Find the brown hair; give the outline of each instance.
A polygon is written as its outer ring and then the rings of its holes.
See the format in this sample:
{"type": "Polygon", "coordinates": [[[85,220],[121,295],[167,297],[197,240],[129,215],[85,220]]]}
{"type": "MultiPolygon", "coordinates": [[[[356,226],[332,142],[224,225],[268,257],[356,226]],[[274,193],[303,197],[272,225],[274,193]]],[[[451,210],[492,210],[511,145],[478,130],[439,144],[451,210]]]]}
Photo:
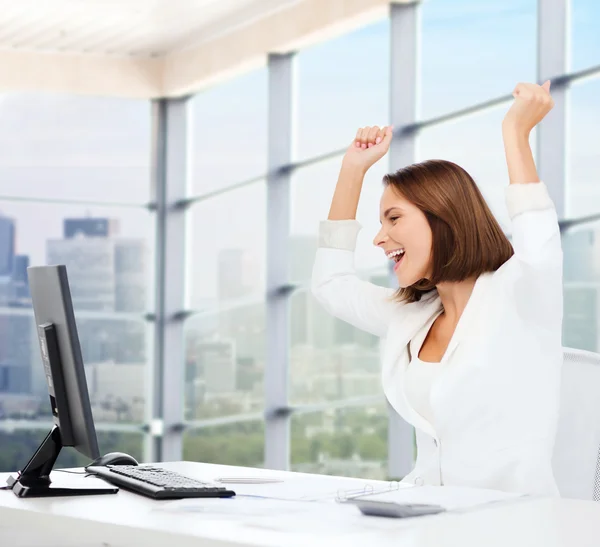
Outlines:
{"type": "Polygon", "coordinates": [[[488,272],[495,271],[514,254],[513,247],[490,210],[472,177],[461,167],[449,161],[441,160],[429,160],[408,166],[385,176],[383,182],[386,187],[390,186],[400,195],[415,205],[425,214],[432,232],[432,274],[430,279],[423,279],[408,287],[399,289],[395,295],[397,299],[406,302],[419,301],[423,295],[434,290],[439,282],[459,282],[488,272]]]}

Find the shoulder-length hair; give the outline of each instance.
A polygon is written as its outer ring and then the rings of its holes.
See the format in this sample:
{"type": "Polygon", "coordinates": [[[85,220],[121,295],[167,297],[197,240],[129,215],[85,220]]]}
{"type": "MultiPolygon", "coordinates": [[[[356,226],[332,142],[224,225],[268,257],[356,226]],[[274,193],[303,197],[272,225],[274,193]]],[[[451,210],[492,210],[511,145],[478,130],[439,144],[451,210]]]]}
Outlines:
{"type": "Polygon", "coordinates": [[[430,160],[410,165],[384,177],[383,182],[385,187],[391,186],[393,190],[416,206],[425,214],[432,232],[432,276],[428,279],[423,279],[408,287],[400,288],[395,295],[396,299],[405,302],[417,302],[425,294],[434,291],[437,284],[444,282],[458,282],[477,277],[483,273],[495,271],[514,254],[513,248],[485,201],[473,178],[461,167],[449,161],[441,160],[430,160]]]}

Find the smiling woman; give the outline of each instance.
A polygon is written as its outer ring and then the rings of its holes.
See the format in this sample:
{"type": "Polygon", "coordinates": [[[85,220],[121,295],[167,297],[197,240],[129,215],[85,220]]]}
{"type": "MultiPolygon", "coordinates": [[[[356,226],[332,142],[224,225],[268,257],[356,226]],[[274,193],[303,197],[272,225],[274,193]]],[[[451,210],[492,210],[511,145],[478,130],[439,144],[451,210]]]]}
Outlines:
{"type": "Polygon", "coordinates": [[[514,101],[503,119],[502,130],[510,184],[505,190],[507,209],[512,222],[513,250],[473,180],[461,167],[449,161],[431,160],[411,165],[384,177],[385,188],[380,206],[381,229],[373,242],[396,262],[395,270],[400,286],[399,292],[362,280],[356,275],[354,249],[361,226],[355,218],[365,172],[386,154],[392,139],[391,128],[368,127],[359,129],[343,160],[328,219],[321,223],[319,247],[313,267],[312,293],[329,314],[382,339],[382,382],[386,398],[397,413],[416,428],[417,460],[413,471],[403,478],[403,483],[478,487],[530,494],[558,495],[552,468],[552,450],[558,419],[562,358],[562,250],[556,211],[545,186],[538,177],[529,142],[531,131],[553,107],[548,81],[542,85],[518,84],[513,91],[514,101]]]}
{"type": "Polygon", "coordinates": [[[440,160],[431,160],[406,167],[384,177],[385,190],[381,200],[381,208],[384,212],[381,231],[377,235],[373,243],[385,251],[389,258],[393,257],[396,262],[394,269],[399,282],[398,298],[410,302],[418,301],[424,293],[434,290],[440,282],[458,282],[477,277],[483,273],[495,271],[513,255],[513,248],[490,210],[473,179],[463,168],[451,162],[440,160]]]}

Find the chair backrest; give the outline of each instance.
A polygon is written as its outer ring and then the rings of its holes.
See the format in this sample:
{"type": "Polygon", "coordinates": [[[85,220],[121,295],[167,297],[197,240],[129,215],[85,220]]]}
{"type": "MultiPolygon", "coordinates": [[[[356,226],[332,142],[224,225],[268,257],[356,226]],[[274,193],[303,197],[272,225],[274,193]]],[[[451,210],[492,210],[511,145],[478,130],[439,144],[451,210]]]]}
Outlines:
{"type": "Polygon", "coordinates": [[[553,456],[553,471],[562,497],[600,501],[600,355],[592,352],[567,348],[563,348],[563,361],[560,416],[555,448],[553,456]]]}

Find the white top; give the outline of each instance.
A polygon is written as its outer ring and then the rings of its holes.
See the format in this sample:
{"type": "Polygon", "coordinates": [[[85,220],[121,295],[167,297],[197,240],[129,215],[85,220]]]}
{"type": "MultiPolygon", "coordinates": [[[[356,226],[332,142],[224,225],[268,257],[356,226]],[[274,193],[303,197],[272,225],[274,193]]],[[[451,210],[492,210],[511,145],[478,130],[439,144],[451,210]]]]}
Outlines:
{"type": "Polygon", "coordinates": [[[356,220],[326,221],[321,224],[320,243],[313,270],[312,291],[316,298],[329,313],[361,329],[381,337],[382,386],[389,403],[416,430],[417,460],[414,469],[402,480],[413,484],[479,487],[542,495],[558,495],[558,489],[553,473],[552,462],[560,405],[563,300],[561,240],[556,211],[544,183],[509,184],[506,191],[514,255],[496,271],[480,275],[442,359],[439,374],[429,391],[435,424],[431,424],[412,407],[405,392],[406,376],[410,361],[409,342],[441,309],[441,299],[435,290],[414,304],[393,300],[394,290],[369,283],[356,275],[354,249],[360,225],[356,220]]]}
{"type": "Polygon", "coordinates": [[[434,425],[433,413],[430,401],[431,388],[439,374],[441,363],[437,363],[425,362],[417,357],[413,357],[407,369],[405,380],[405,393],[407,398],[413,409],[432,425],[434,425]]]}
{"type": "Polygon", "coordinates": [[[433,319],[426,323],[421,330],[410,342],[410,351],[411,359],[406,372],[404,390],[409,403],[415,411],[433,426],[434,424],[434,418],[430,400],[430,396],[431,390],[443,366],[440,362],[426,362],[420,359],[418,355],[422,347],[423,343],[437,316],[436,314],[433,319]]]}

